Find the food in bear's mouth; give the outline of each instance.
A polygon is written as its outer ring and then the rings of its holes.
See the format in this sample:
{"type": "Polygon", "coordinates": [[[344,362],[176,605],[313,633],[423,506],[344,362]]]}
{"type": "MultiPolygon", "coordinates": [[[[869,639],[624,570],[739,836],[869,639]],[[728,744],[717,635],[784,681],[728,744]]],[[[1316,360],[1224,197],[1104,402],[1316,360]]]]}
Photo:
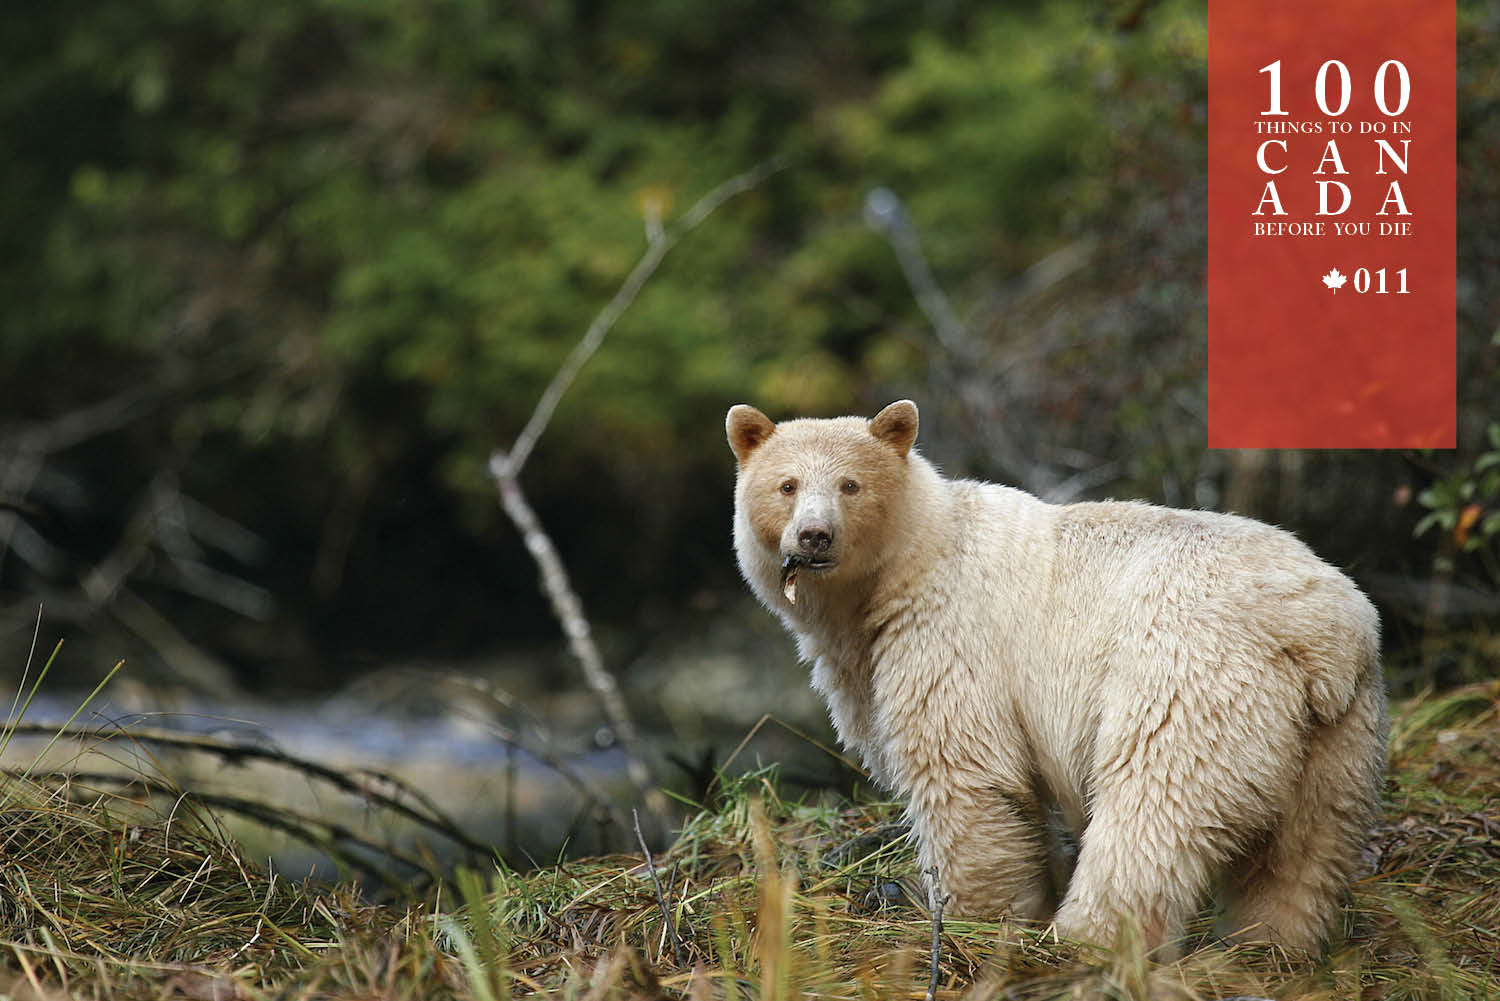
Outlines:
{"type": "Polygon", "coordinates": [[[781,581],[783,593],[790,604],[796,605],[796,595],[797,573],[798,568],[806,562],[805,557],[793,552],[784,558],[781,568],[781,581]]]}

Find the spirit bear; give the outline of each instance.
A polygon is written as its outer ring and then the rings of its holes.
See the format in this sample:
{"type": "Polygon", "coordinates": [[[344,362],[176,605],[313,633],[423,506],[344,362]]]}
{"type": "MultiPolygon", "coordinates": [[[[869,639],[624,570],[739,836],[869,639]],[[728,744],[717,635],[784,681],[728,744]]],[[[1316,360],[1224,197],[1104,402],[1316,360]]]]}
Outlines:
{"type": "Polygon", "coordinates": [[[1015,488],[945,478],[915,450],[918,408],[901,400],[872,418],[800,419],[776,424],[751,406],[733,406],[725,422],[737,469],[733,539],[741,572],[757,596],[793,633],[843,742],[859,754],[875,778],[905,797],[922,868],[936,867],[953,914],[1047,919],[1068,937],[1110,944],[1123,916],[1136,921],[1151,946],[1175,940],[1210,890],[1223,894],[1223,932],[1312,951],[1325,939],[1370,828],[1384,770],[1387,723],[1376,610],[1351,581],[1286,532],[1243,517],[1122,502],[1050,504],[1015,488]],[[1046,831],[1049,812],[1059,813],[1078,841],[1076,865],[1059,905],[1049,885],[1046,831]]]}

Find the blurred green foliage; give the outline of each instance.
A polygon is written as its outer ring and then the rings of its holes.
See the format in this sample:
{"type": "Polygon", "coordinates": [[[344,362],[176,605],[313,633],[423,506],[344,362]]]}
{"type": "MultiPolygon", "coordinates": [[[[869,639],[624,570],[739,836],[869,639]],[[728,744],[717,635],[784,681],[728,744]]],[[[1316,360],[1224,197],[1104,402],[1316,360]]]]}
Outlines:
{"type": "Polygon", "coordinates": [[[795,166],[773,186],[728,208],[660,274],[571,399],[569,421],[607,424],[620,440],[675,453],[662,439],[738,393],[778,408],[824,411],[855,406],[868,383],[910,370],[915,355],[886,343],[911,305],[886,248],[859,224],[859,199],[877,181],[907,193],[940,272],[1012,274],[1058,242],[1057,219],[1080,210],[1079,168],[1108,156],[1109,126],[1090,110],[1088,74],[1108,72],[1130,40],[1086,4],[1003,11],[953,4],[941,18],[897,4],[843,3],[820,10],[732,3],[707,20],[686,4],[513,6],[470,3],[162,3],[34,9],[30,39],[11,35],[5,123],[23,139],[11,201],[12,269],[4,350],[29,369],[39,411],[69,391],[36,377],[64,344],[97,347],[141,365],[249,350],[263,379],[237,381],[215,420],[250,436],[324,434],[331,410],[316,388],[366,374],[419,389],[430,430],[459,435],[464,469],[518,424],[544,381],[642,249],[645,205],[679,210],[714,183],[773,152],[792,152],[795,166]]]}
{"type": "MultiPolygon", "coordinates": [[[[685,594],[733,575],[728,543],[729,464],[720,428],[728,404],[751,400],[776,416],[870,410],[900,392],[920,395],[958,470],[1020,477],[979,431],[987,422],[1012,425],[1063,479],[1088,457],[1114,457],[1110,472],[1088,485],[1194,504],[1223,465],[1202,449],[1206,12],[1187,0],[918,5],[862,0],[815,5],[733,0],[712,10],[674,0],[611,5],[570,0],[499,4],[469,0],[86,0],[71,4],[26,3],[0,35],[0,220],[0,384],[11,418],[54,419],[133,389],[156,387],[153,405],[98,445],[49,459],[74,470],[88,497],[49,528],[84,567],[111,547],[122,506],[161,469],[172,470],[186,494],[264,535],[273,555],[247,572],[282,599],[277,641],[463,648],[545,627],[528,563],[495,507],[483,459],[515,436],[549,377],[644,249],[648,218],[680,212],[716,183],[776,154],[789,168],[723,208],[675,250],[571,390],[524,478],[593,609],[624,619],[654,594],[667,627],[685,594]],[[861,220],[864,195],[880,184],[904,199],[932,266],[978,343],[974,357],[946,366],[964,384],[948,398],[941,354],[888,245],[861,220]],[[1081,264],[1038,286],[1028,268],[1071,248],[1081,264]]],[[[1494,196],[1495,115],[1466,121],[1466,200],[1494,196]]],[[[1494,109],[1494,65],[1469,61],[1462,107],[1494,109]]],[[[1465,46],[1493,54],[1493,9],[1464,4],[1465,46]]],[[[1468,315],[1494,316],[1492,273],[1466,286],[1468,315]]],[[[1469,232],[1465,260],[1494,265],[1496,234],[1469,232]]],[[[25,595],[41,585],[12,559],[2,582],[25,595]]],[[[242,648],[242,661],[294,655],[274,644],[242,648]]]]}
{"type": "Polygon", "coordinates": [[[1482,552],[1493,546],[1500,533],[1500,422],[1489,426],[1487,434],[1489,448],[1479,454],[1471,467],[1445,479],[1436,482],[1418,495],[1418,501],[1431,511],[1416,524],[1414,532],[1418,537],[1437,529],[1452,534],[1455,545],[1464,552],[1482,552]]]}

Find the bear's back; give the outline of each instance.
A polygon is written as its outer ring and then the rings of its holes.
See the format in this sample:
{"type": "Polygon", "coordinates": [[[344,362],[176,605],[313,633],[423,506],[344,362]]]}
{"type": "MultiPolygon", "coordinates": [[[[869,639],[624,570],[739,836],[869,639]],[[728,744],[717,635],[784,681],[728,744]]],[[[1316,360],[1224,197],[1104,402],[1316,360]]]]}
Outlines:
{"type": "Polygon", "coordinates": [[[1091,650],[1102,658],[1153,633],[1168,633],[1194,641],[1202,657],[1267,665],[1284,664],[1302,675],[1312,712],[1324,721],[1341,717],[1361,680],[1379,664],[1379,619],[1373,605],[1344,573],[1322,560],[1290,532],[1237,515],[1163,508],[1136,502],[1099,502],[1069,505],[1060,509],[1054,578],[1063,603],[1077,614],[1103,615],[1091,650]]]}

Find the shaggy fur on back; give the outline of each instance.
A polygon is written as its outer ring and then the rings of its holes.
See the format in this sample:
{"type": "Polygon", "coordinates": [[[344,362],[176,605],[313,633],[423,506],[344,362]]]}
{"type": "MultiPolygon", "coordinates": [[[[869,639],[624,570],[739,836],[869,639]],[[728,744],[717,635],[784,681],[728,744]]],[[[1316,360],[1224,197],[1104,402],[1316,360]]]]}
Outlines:
{"type": "Polygon", "coordinates": [[[726,430],[738,463],[733,537],[739,565],[752,590],[793,634],[842,741],[860,755],[874,777],[906,798],[923,869],[935,866],[955,914],[1053,919],[1065,935],[1109,944],[1123,915],[1137,921],[1153,945],[1175,939],[1211,888],[1225,897],[1224,932],[1312,950],[1325,938],[1368,832],[1383,771],[1387,723],[1376,611],[1351,581],[1286,532],[1243,517],[1122,502],[1052,505],[1008,486],[945,479],[913,449],[918,419],[916,405],[901,400],[874,417],[773,422],[748,405],[730,409],[726,430]],[[1046,827],[1048,809],[1059,811],[1079,843],[1076,867],[1058,906],[1049,890],[1046,827]]]}

